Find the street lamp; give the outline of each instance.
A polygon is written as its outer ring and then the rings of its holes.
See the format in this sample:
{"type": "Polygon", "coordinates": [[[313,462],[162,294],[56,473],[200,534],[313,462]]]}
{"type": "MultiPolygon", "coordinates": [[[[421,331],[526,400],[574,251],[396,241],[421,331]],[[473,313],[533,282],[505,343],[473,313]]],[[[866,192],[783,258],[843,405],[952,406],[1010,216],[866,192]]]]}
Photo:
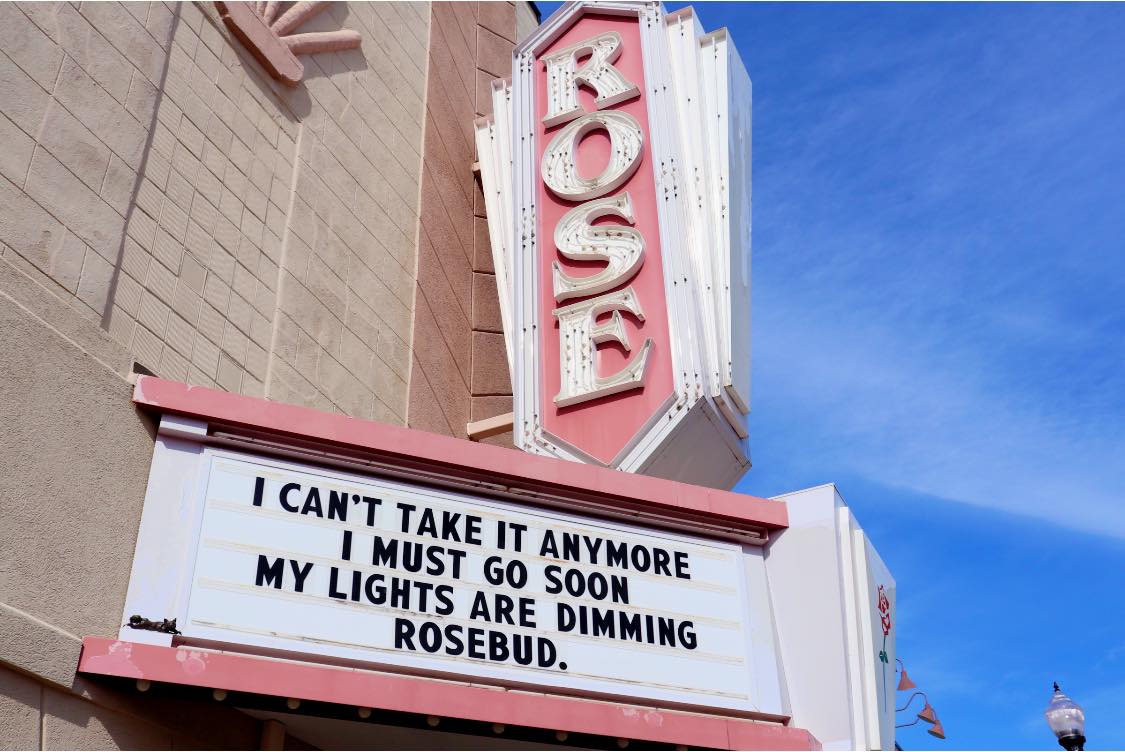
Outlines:
{"type": "Polygon", "coordinates": [[[1060,746],[1069,751],[1078,750],[1084,750],[1085,738],[1085,718],[1083,709],[1069,697],[1060,690],[1059,685],[1055,681],[1053,695],[1044,713],[1049,726],[1056,736],[1060,746]]]}

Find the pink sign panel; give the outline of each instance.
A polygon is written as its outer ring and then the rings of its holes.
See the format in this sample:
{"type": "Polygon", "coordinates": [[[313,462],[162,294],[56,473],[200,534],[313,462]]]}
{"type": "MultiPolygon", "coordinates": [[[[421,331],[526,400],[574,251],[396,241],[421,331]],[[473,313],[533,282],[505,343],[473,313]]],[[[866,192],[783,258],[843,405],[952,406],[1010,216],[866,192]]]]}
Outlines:
{"type": "MultiPolygon", "coordinates": [[[[555,265],[572,279],[594,274],[607,268],[605,260],[577,261],[562,254],[554,238],[560,222],[586,199],[568,200],[557,195],[542,178],[537,179],[539,257],[537,261],[541,359],[541,417],[544,430],[600,462],[610,465],[655,415],[665,410],[675,390],[654,171],[649,140],[649,118],[638,16],[585,14],[538,55],[536,70],[536,133],[537,163],[541,165],[553,139],[570,124],[566,121],[550,125],[543,121],[549,110],[550,75],[545,60],[561,51],[616,32],[620,39],[609,61],[618,74],[639,90],[623,101],[597,108],[595,87],[579,79],[578,103],[581,113],[616,112],[628,114],[640,128],[640,155],[631,164],[632,174],[612,191],[598,193],[599,198],[627,197],[632,209],[632,223],[619,215],[602,216],[589,222],[591,227],[630,227],[643,237],[643,259],[632,274],[622,274],[618,284],[582,295],[558,299],[555,265]],[[621,337],[603,337],[596,347],[595,374],[602,379],[622,372],[648,349],[643,375],[617,392],[560,405],[565,370],[560,340],[563,336],[558,309],[630,289],[641,316],[627,310],[605,311],[594,315],[594,327],[608,325],[619,318],[621,337]]],[[[578,136],[574,162],[580,179],[592,179],[606,171],[613,157],[609,130],[595,128],[578,136]]],[[[580,50],[573,63],[579,69],[598,53],[580,50]]]]}

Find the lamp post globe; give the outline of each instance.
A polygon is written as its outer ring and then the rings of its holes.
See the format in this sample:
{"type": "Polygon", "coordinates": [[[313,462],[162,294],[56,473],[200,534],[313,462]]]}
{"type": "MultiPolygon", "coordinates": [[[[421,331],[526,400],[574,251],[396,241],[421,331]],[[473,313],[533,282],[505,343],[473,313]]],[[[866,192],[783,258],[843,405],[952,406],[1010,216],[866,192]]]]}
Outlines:
{"type": "Polygon", "coordinates": [[[1056,682],[1054,686],[1054,693],[1044,713],[1047,721],[1051,729],[1056,736],[1061,747],[1067,750],[1083,750],[1086,739],[1084,735],[1085,727],[1085,718],[1083,709],[1069,697],[1063,693],[1056,682]]]}

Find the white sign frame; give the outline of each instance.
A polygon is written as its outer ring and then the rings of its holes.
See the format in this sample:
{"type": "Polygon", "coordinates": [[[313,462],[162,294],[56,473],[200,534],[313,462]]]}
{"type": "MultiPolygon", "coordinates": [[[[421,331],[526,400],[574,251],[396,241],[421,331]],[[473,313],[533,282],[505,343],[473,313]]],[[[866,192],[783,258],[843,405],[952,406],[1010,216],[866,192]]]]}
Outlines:
{"type": "MultiPolygon", "coordinates": [[[[349,663],[370,668],[401,671],[522,688],[696,709],[781,718],[788,712],[781,679],[763,552],[760,548],[564,512],[536,509],[527,505],[354,472],[207,445],[206,425],[165,415],[158,434],[129,589],[123,613],[123,624],[135,613],[151,619],[176,618],[183,634],[176,643],[277,655],[306,660],[349,663]],[[534,514],[631,535],[691,543],[725,551],[734,557],[736,592],[732,595],[740,604],[746,677],[744,698],[713,697],[668,688],[630,687],[568,673],[537,675],[490,666],[485,670],[450,670],[449,666],[416,653],[374,661],[361,655],[338,650],[308,650],[306,645],[279,638],[235,636],[228,630],[194,627],[190,621],[195,555],[199,549],[212,463],[220,459],[258,463],[283,471],[310,473],[360,483],[377,483],[446,499],[461,498],[512,514],[534,514]]],[[[169,645],[172,636],[123,627],[118,637],[124,640],[169,645]]]]}

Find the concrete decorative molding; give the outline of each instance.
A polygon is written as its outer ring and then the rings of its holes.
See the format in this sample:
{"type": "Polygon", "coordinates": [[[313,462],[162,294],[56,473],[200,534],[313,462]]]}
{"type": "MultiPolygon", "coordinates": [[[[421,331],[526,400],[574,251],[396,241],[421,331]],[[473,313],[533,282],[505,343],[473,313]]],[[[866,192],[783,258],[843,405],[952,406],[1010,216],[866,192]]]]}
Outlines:
{"type": "Polygon", "coordinates": [[[344,29],[332,31],[293,33],[327,7],[329,2],[297,2],[281,13],[282,3],[275,0],[263,1],[253,2],[215,2],[215,6],[227,27],[268,71],[275,78],[293,87],[303,79],[304,68],[297,56],[358,48],[361,43],[361,35],[354,30],[344,29]]]}

